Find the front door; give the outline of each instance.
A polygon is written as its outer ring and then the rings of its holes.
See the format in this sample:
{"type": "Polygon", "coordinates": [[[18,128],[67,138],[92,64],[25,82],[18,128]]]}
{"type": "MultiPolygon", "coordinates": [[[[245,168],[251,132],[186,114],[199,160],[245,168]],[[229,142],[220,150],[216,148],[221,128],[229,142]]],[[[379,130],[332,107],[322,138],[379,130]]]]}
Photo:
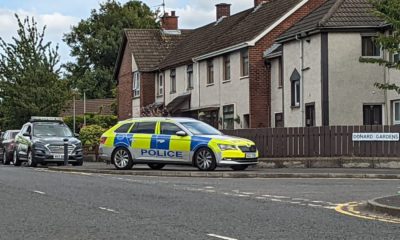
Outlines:
{"type": "Polygon", "coordinates": [[[382,105],[364,105],[363,108],[363,124],[366,125],[382,125],[382,105]]]}
{"type": "Polygon", "coordinates": [[[184,131],[180,127],[173,123],[169,122],[160,122],[160,133],[157,137],[157,150],[159,155],[158,159],[165,161],[180,162],[190,162],[190,146],[191,140],[190,142],[191,136],[177,136],[177,131],[184,131]]]}
{"type": "Polygon", "coordinates": [[[307,104],[306,107],[306,127],[310,127],[315,126],[315,105],[313,104],[307,104]]]}

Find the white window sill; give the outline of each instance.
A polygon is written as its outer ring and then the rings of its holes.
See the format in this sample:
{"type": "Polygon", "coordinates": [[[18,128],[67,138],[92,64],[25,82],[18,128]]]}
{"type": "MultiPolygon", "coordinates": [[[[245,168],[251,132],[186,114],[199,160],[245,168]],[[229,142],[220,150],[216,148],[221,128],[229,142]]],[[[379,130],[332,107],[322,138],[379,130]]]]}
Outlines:
{"type": "Polygon", "coordinates": [[[230,79],[228,80],[223,80],[222,83],[225,84],[223,83],[228,83],[232,81],[230,79]]]}
{"type": "Polygon", "coordinates": [[[214,83],[210,83],[205,86],[207,87],[214,86],[214,83]]]}
{"type": "Polygon", "coordinates": [[[249,77],[249,75],[245,76],[241,76],[240,79],[241,80],[250,78],[249,77]]]}
{"type": "Polygon", "coordinates": [[[384,57],[380,56],[361,56],[361,58],[366,58],[366,59],[370,58],[377,59],[381,59],[384,57]]]}

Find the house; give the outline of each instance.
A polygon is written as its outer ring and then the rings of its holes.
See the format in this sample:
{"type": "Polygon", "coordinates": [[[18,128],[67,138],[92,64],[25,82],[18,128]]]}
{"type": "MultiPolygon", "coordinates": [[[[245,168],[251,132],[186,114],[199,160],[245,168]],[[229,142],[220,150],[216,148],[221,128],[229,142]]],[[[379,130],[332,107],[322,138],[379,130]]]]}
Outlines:
{"type": "MultiPolygon", "coordinates": [[[[268,1],[254,0],[254,7],[232,15],[230,13],[230,4],[222,3],[216,5],[216,21],[183,34],[178,28],[177,24],[168,31],[173,31],[173,41],[163,48],[163,41],[157,42],[154,37],[141,40],[137,37],[130,37],[128,33],[137,34],[140,30],[126,30],[120,53],[121,56],[117,64],[115,77],[118,81],[118,93],[119,115],[121,119],[140,115],[140,107],[149,105],[156,106],[164,106],[172,116],[185,116],[200,119],[220,129],[228,129],[266,127],[271,126],[270,119],[271,102],[270,89],[270,68],[264,62],[263,51],[271,46],[275,42],[276,38],[287,30],[303,17],[322,4],[325,0],[272,0],[268,1]],[[134,102],[135,96],[136,76],[140,76],[140,104],[134,102]],[[149,67],[142,67],[143,63],[150,58],[144,54],[145,52],[154,54],[149,67]],[[164,51],[160,53],[157,48],[159,44],[164,51]],[[133,86],[133,93],[128,93],[133,86]],[[132,105],[128,105],[133,97],[132,105]]],[[[141,30],[142,34],[159,34],[165,30],[141,30]]]]}
{"type": "Polygon", "coordinates": [[[399,71],[378,65],[359,62],[363,58],[386,58],[393,57],[398,59],[398,54],[391,56],[382,50],[374,41],[374,37],[379,33],[389,34],[390,28],[385,22],[373,15],[371,6],[368,0],[329,0],[297,23],[277,39],[277,43],[264,52],[266,60],[271,67],[271,121],[273,127],[333,126],[338,125],[387,125],[400,123],[400,97],[394,92],[380,90],[375,87],[374,83],[399,83],[399,71]]]}
{"type": "MultiPolygon", "coordinates": [[[[110,98],[108,99],[85,99],[87,100],[80,99],[75,101],[75,114],[78,115],[82,115],[85,113],[107,115],[115,115],[114,106],[116,99],[110,98]]],[[[74,113],[74,101],[69,101],[60,116],[64,117],[65,116],[72,116],[74,113]]]]}

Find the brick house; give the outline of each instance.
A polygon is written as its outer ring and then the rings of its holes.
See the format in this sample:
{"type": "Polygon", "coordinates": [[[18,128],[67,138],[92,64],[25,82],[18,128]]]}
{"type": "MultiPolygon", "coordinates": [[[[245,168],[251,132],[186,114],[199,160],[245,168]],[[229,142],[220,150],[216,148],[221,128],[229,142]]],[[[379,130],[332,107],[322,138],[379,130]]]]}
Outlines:
{"type": "Polygon", "coordinates": [[[277,44],[267,50],[264,55],[272,70],[271,89],[272,99],[271,121],[273,127],[337,126],[342,125],[383,125],[400,124],[400,98],[398,94],[392,91],[379,90],[374,86],[375,82],[400,84],[400,72],[392,68],[387,68],[374,64],[360,63],[361,58],[392,58],[398,62],[399,54],[390,55],[374,43],[373,38],[379,33],[389,33],[389,26],[382,20],[373,15],[371,6],[368,0],[329,0],[305,17],[277,39],[277,44]]]}
{"type": "MultiPolygon", "coordinates": [[[[181,33],[178,38],[175,34],[173,44],[169,44],[165,52],[157,55],[157,61],[151,61],[151,67],[141,67],[146,58],[140,59],[138,52],[158,52],[157,46],[163,41],[157,43],[141,41],[137,38],[130,38],[128,33],[132,31],[136,33],[140,30],[126,30],[120,53],[120,57],[117,63],[115,78],[118,82],[119,117],[122,119],[134,116],[140,116],[140,111],[136,111],[138,104],[131,101],[135,90],[135,76],[139,75],[141,79],[140,98],[140,106],[152,104],[165,106],[173,116],[185,116],[197,118],[207,122],[216,127],[222,129],[267,127],[271,125],[270,118],[271,103],[270,84],[270,66],[265,64],[263,52],[275,42],[276,38],[313,10],[321,5],[325,0],[272,0],[268,1],[254,0],[254,7],[230,16],[230,4],[216,4],[216,21],[202,27],[189,31],[185,34],[175,28],[170,29],[181,33]]],[[[147,34],[152,31],[159,34],[161,30],[141,30],[147,34]]]]}

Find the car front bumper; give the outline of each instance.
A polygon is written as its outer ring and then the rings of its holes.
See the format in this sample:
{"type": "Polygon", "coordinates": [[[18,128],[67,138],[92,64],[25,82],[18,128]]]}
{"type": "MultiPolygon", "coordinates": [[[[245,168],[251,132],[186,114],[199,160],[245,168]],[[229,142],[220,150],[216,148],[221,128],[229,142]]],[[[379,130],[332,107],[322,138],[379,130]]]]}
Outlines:
{"type": "Polygon", "coordinates": [[[231,159],[224,159],[219,161],[217,165],[220,166],[226,166],[243,165],[254,165],[258,164],[258,159],[256,158],[249,159],[243,158],[233,158],[231,159]]]}

